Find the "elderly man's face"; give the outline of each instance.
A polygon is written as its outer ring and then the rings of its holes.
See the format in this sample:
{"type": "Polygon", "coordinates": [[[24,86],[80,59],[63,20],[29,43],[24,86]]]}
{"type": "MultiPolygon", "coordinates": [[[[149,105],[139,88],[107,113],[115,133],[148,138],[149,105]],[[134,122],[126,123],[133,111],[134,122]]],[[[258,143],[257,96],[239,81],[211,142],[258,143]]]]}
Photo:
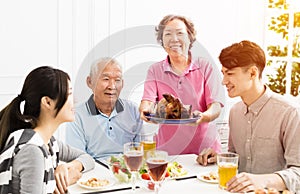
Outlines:
{"type": "Polygon", "coordinates": [[[121,68],[118,65],[114,64],[108,64],[104,69],[100,69],[97,75],[92,78],[92,91],[93,89],[95,103],[98,108],[101,108],[102,105],[111,105],[112,107],[116,104],[115,103],[119,96],[123,86],[122,72],[121,68]]]}

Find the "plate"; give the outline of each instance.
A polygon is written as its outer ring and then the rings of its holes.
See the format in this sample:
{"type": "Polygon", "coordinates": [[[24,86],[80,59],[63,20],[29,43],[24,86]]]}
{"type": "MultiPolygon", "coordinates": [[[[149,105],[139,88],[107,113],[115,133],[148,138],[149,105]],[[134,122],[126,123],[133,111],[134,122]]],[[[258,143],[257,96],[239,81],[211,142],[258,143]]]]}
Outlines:
{"type": "Polygon", "coordinates": [[[156,118],[154,114],[148,114],[150,115],[145,115],[146,118],[150,121],[161,124],[183,124],[194,123],[201,117],[196,117],[184,119],[166,119],[157,117],[156,118]]]}
{"type": "Polygon", "coordinates": [[[99,178],[97,179],[102,181],[104,180],[108,181],[108,184],[101,186],[89,186],[83,183],[89,181],[91,179],[92,179],[94,178],[90,178],[88,179],[81,179],[77,181],[77,183],[80,187],[91,190],[95,190],[102,189],[110,187],[115,184],[115,181],[112,179],[103,178],[99,178]]]}
{"type": "Polygon", "coordinates": [[[217,176],[217,174],[213,172],[205,172],[207,173],[202,173],[197,175],[197,178],[202,181],[207,183],[218,184],[218,179],[208,179],[204,177],[211,177],[211,175],[216,176],[217,176]]]}

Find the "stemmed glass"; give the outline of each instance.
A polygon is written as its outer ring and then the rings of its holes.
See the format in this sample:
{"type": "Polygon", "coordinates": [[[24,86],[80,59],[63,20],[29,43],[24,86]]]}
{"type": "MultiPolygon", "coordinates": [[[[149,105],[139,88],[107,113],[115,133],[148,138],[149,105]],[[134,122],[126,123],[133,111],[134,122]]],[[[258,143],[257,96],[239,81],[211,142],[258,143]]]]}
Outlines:
{"type": "Polygon", "coordinates": [[[127,167],[131,173],[132,185],[132,192],[134,193],[136,188],[136,184],[137,174],[142,164],[143,160],[143,145],[139,142],[129,142],[124,144],[124,160],[127,167]]]}
{"type": "Polygon", "coordinates": [[[168,154],[166,151],[156,150],[151,150],[147,152],[147,156],[146,163],[148,167],[151,180],[154,182],[155,186],[155,194],[158,194],[158,192],[161,182],[165,179],[165,175],[167,170],[168,162],[168,154]]]}

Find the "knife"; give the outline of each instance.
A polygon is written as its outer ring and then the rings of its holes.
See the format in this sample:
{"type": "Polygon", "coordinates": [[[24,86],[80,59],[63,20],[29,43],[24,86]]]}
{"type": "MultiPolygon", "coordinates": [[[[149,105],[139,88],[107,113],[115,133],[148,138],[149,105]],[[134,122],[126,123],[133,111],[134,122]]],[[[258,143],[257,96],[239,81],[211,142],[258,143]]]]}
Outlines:
{"type": "MultiPolygon", "coordinates": [[[[114,192],[126,190],[130,190],[133,188],[131,187],[123,187],[125,188],[121,188],[106,190],[98,191],[94,192],[90,192],[82,193],[83,194],[96,194],[105,193],[114,192]]],[[[137,186],[136,185],[136,189],[138,189],[141,187],[137,186]]]]}
{"type": "Polygon", "coordinates": [[[191,176],[179,178],[175,178],[176,181],[184,180],[189,179],[197,178],[197,176],[195,175],[193,176],[191,176]]]}

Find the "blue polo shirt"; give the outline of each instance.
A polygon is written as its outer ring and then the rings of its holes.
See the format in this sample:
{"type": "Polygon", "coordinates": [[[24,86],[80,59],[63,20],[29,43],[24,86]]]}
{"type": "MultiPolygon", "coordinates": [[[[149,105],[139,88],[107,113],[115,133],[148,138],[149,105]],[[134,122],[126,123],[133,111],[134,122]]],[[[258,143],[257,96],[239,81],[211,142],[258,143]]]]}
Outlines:
{"type": "Polygon", "coordinates": [[[76,107],[75,120],[74,122],[70,122],[66,124],[66,143],[70,145],[86,152],[96,159],[102,159],[112,155],[123,153],[123,144],[129,142],[136,141],[140,141],[140,133],[143,123],[140,118],[140,114],[137,105],[130,101],[118,98],[114,109],[109,117],[101,112],[97,109],[93,99],[93,94],[87,102],[81,104],[76,107]]]}

